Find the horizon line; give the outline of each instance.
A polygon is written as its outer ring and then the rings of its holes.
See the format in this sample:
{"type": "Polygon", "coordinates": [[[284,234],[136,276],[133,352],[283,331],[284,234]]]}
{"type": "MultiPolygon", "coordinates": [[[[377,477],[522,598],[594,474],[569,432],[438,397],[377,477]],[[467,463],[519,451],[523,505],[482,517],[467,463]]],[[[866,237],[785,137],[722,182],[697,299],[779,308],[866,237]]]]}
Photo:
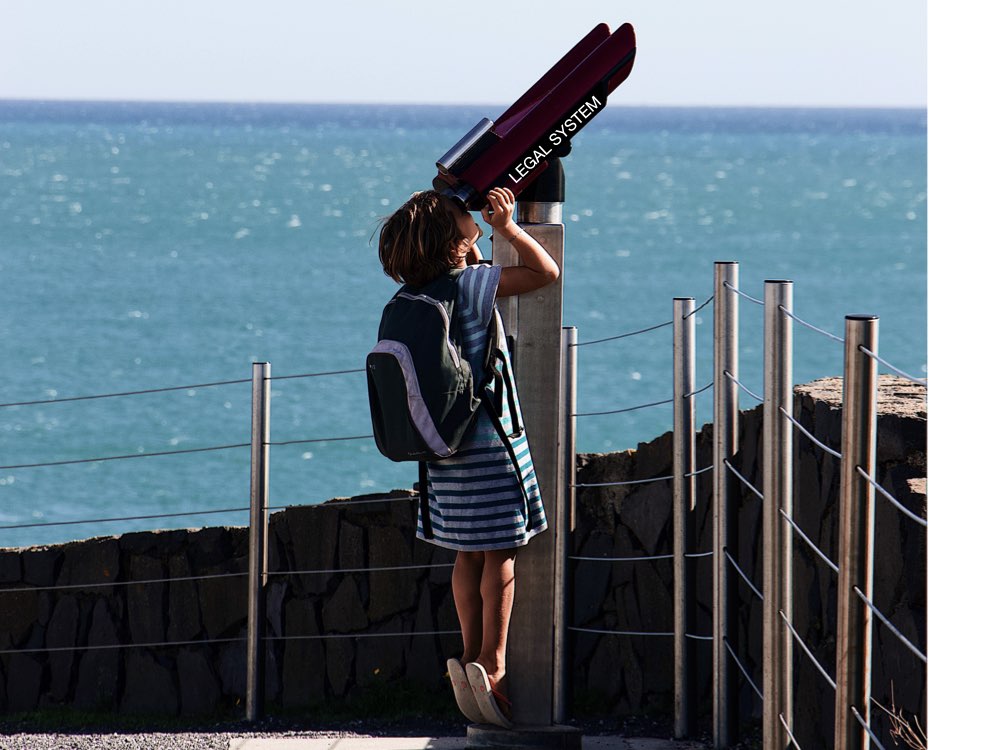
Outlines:
{"type": "MultiPolygon", "coordinates": [[[[0,95],[0,104],[16,103],[63,104],[203,105],[248,106],[301,106],[305,107],[344,106],[429,107],[499,107],[503,112],[509,105],[484,102],[424,102],[402,101],[318,101],[292,100],[159,99],[103,98],[55,98],[9,97],[0,95]]],[[[729,103],[725,104],[691,103],[686,104],[642,103],[623,103],[615,105],[614,109],[630,108],[635,109],[763,109],[891,110],[927,111],[927,103],[919,105],[887,104],[751,104],[729,103]]]]}

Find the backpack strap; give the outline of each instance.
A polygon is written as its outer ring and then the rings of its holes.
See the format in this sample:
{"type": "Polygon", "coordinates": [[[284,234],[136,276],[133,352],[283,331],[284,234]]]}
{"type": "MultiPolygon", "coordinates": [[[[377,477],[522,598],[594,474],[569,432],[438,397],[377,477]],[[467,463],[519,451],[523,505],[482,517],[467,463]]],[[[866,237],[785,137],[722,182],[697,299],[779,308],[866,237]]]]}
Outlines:
{"type": "Polygon", "coordinates": [[[427,463],[423,461],[418,461],[418,478],[419,500],[422,526],[425,539],[431,540],[434,536],[430,513],[427,463]]]}
{"type": "MultiPolygon", "coordinates": [[[[526,531],[530,531],[533,527],[530,509],[530,501],[514,447],[502,424],[500,414],[495,403],[489,398],[484,398],[482,404],[510,457],[521,492],[524,504],[526,531]]],[[[495,380],[501,380],[500,375],[494,371],[495,380]]],[[[505,387],[501,381],[500,387],[505,387]]]]}

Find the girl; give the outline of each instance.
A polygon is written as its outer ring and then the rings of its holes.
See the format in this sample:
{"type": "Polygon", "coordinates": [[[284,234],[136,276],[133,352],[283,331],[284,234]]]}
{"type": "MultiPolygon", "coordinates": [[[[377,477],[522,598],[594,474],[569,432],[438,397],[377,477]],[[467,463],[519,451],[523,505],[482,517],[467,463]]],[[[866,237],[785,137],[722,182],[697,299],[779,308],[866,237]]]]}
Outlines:
{"type": "MultiPolygon", "coordinates": [[[[514,562],[517,549],[546,528],[545,514],[525,434],[510,435],[513,423],[511,408],[519,410],[515,387],[512,399],[502,394],[501,424],[510,437],[521,471],[517,472],[501,437],[482,408],[454,456],[428,464],[428,484],[433,534],[428,540],[418,513],[417,537],[457,551],[451,584],[464,641],[461,659],[448,659],[448,669],[459,708],[470,721],[511,727],[511,705],[506,696],[506,646],[514,593],[514,562]]],[[[484,235],[471,214],[435,190],[416,193],[384,223],[379,234],[379,256],[387,276],[417,288],[453,269],[458,269],[459,298],[455,308],[466,356],[473,363],[484,361],[488,327],[493,317],[495,297],[520,295],[543,287],[558,278],[561,269],[545,250],[513,221],[514,195],[508,188],[490,189],[482,219],[511,243],[524,265],[506,268],[484,264],[476,242],[484,235]]],[[[496,339],[502,352],[497,368],[510,366],[502,323],[496,339]]],[[[482,380],[479,367],[473,367],[477,386],[482,380]]],[[[495,395],[488,389],[485,398],[495,395]]]]}

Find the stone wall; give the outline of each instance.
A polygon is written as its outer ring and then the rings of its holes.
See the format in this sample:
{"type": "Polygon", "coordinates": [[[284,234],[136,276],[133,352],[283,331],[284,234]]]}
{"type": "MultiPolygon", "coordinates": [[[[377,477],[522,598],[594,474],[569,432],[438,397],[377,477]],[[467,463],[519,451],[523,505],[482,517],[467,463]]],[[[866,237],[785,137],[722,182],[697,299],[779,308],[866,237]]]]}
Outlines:
{"type": "MultiPolygon", "coordinates": [[[[616,713],[673,712],[673,637],[601,635],[571,631],[577,708],[612,707],[616,713]]],[[[614,563],[571,561],[573,626],[602,630],[665,632],[673,631],[673,559],[614,563]]],[[[672,492],[669,481],[623,487],[579,489],[572,555],[621,557],[666,555],[672,552],[672,492]]],[[[876,495],[874,603],[902,633],[926,651],[926,531],[876,495]]],[[[926,423],[925,388],[897,378],[880,378],[876,480],[910,510],[926,519],[926,423]]],[[[794,431],[794,518],[798,526],[836,563],[840,462],[794,431]]],[[[795,539],[793,624],[828,673],[835,677],[836,576],[805,543],[795,539]]],[[[893,685],[896,705],[926,721],[926,673],[923,664],[876,619],[873,667],[873,697],[887,707],[893,685]]],[[[834,691],[796,645],[795,735],[802,747],[833,747],[834,691]]],[[[668,433],[629,452],[580,456],[578,483],[593,483],[671,475],[672,435],[668,433]]],[[[840,451],[841,380],[830,378],[795,388],[794,417],[827,446],[840,451]]],[[[762,584],[761,501],[736,479],[731,486],[738,494],[738,548],[730,551],[760,590],[762,584]]],[[[741,580],[736,654],[761,686],[762,603],[741,580]]],[[[758,489],[762,487],[762,407],[740,413],[739,448],[732,465],[758,489]]],[[[712,635],[712,557],[690,558],[697,600],[688,633],[706,636],[712,635]]],[[[694,678],[700,729],[711,731],[711,642],[693,641],[694,678]]],[[[711,473],[699,476],[689,553],[712,550],[711,473]]],[[[740,713],[746,722],[760,720],[762,705],[756,694],[741,678],[740,713]]],[[[709,424],[696,436],[697,467],[712,463],[712,430],[709,424]]],[[[881,736],[889,736],[881,714],[874,723],[881,736]]]]}
{"type": "MultiPolygon", "coordinates": [[[[22,650],[0,655],[0,709],[10,712],[60,705],[138,713],[199,714],[212,711],[240,715],[245,686],[247,534],[245,527],[126,534],[43,548],[0,550],[0,589],[86,585],[54,591],[0,591],[0,650],[22,650]],[[184,645],[114,649],[100,645],[187,641],[184,645]],[[97,588],[85,584],[167,578],[173,581],[97,588]],[[54,650],[79,645],[95,647],[81,652],[54,650]]],[[[442,663],[461,649],[460,636],[421,633],[458,630],[447,565],[455,554],[414,540],[415,512],[412,492],[400,492],[285,510],[272,515],[266,624],[267,640],[265,682],[268,706],[295,710],[319,704],[349,705],[373,686],[406,680],[436,697],[449,690],[442,663]],[[409,565],[419,569],[380,572],[280,573],[409,565]],[[367,638],[341,637],[361,633],[405,635],[367,638]]],[[[603,635],[570,631],[575,711],[672,715],[673,642],[671,637],[603,635]]],[[[672,631],[672,559],[614,563],[570,561],[571,626],[658,633],[672,631]]],[[[665,481],[622,487],[580,489],[571,554],[622,557],[672,553],[671,483],[665,481]]],[[[926,531],[878,498],[877,502],[875,603],[906,636],[926,647],[926,531]]],[[[879,399],[878,481],[918,515],[926,516],[926,418],[922,389],[900,379],[882,378],[879,399]]],[[[835,561],[840,463],[798,435],[795,441],[795,517],[799,526],[835,561]]],[[[796,543],[794,625],[832,675],[837,592],[835,577],[805,544],[796,543]]],[[[926,688],[923,665],[879,623],[875,624],[874,697],[887,705],[892,681],[897,705],[925,718],[926,688]]],[[[671,433],[626,452],[579,456],[578,482],[589,483],[670,475],[671,433]]],[[[796,660],[796,735],[803,747],[832,747],[833,691],[801,654],[796,660]]],[[[840,381],[832,378],[796,388],[795,417],[834,450],[840,446],[840,381]]],[[[737,561],[761,587],[760,500],[734,480],[739,496],[737,561]]],[[[760,685],[761,605],[741,582],[737,652],[760,685]]],[[[761,408],[740,413],[740,449],[733,464],[750,481],[761,487],[761,408]]],[[[696,604],[688,632],[710,636],[712,557],[691,559],[696,604]]],[[[711,473],[699,475],[690,552],[711,550],[711,473]]],[[[695,697],[705,730],[711,707],[711,643],[694,643],[695,697]]],[[[762,714],[757,694],[741,682],[740,713],[749,723],[762,714]]],[[[712,461],[711,425],[697,435],[697,466],[708,466],[712,461]]]]}
{"type": "MultiPolygon", "coordinates": [[[[0,656],[0,708],[10,713],[57,705],[132,713],[197,715],[216,712],[241,714],[246,687],[247,528],[219,528],[135,533],[40,548],[0,551],[0,589],[168,579],[172,582],[0,593],[0,650],[22,650],[0,656]],[[103,645],[184,642],[177,646],[98,648],[103,645]],[[93,646],[85,651],[54,651],[71,646],[93,646]]],[[[283,639],[266,641],[265,690],[270,706],[297,709],[332,701],[349,701],[368,686],[406,678],[438,693],[446,691],[443,661],[461,647],[461,636],[337,637],[360,633],[418,633],[459,630],[450,591],[450,567],[378,572],[283,574],[279,571],[305,571],[451,563],[454,554],[414,540],[415,519],[411,492],[366,497],[356,506],[337,499],[316,507],[291,508],[272,515],[269,538],[271,575],[266,593],[266,635],[283,639]]]]}

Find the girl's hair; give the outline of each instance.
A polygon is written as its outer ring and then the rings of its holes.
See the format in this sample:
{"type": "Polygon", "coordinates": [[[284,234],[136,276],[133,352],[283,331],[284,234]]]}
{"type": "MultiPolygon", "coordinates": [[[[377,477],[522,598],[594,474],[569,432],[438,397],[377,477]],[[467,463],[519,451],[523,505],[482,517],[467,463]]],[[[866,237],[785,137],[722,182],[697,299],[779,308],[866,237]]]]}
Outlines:
{"type": "Polygon", "coordinates": [[[455,218],[459,209],[450,199],[432,190],[413,193],[408,201],[382,222],[379,232],[379,258],[386,274],[396,281],[418,287],[426,284],[448,271],[452,266],[452,249],[463,239],[455,218]]]}

